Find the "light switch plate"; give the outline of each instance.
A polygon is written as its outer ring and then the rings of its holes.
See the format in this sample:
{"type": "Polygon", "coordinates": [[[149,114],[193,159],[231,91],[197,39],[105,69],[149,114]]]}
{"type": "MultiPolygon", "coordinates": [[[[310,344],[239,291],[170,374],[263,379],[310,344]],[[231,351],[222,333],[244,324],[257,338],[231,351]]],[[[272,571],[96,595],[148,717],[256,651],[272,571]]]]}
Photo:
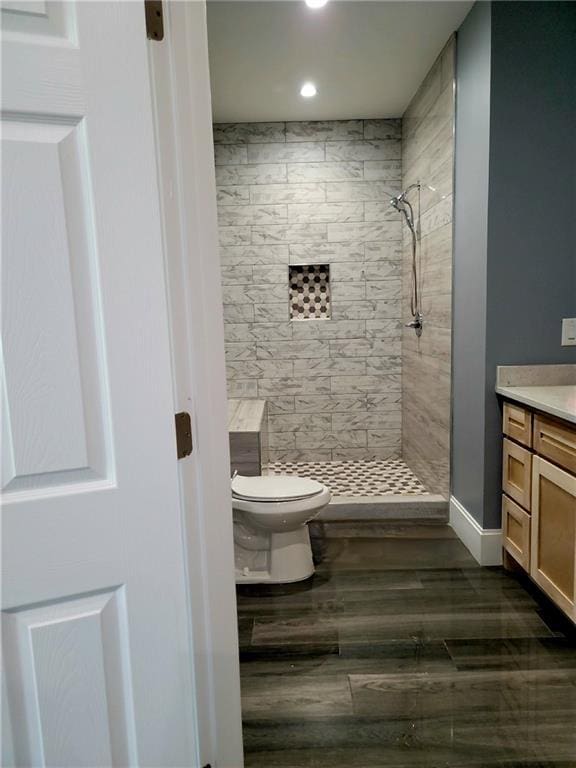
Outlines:
{"type": "Polygon", "coordinates": [[[576,346],[576,318],[564,318],[562,321],[562,346],[576,346]]]}

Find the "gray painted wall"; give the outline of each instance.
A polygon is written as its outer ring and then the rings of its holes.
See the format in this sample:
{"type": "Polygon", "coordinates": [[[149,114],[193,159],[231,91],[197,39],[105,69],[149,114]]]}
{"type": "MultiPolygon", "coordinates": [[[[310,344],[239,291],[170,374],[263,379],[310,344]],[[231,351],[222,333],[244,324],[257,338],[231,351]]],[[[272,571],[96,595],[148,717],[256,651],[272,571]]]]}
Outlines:
{"type": "Polygon", "coordinates": [[[453,494],[486,529],[500,526],[501,412],[493,389],[497,364],[563,363],[576,362],[576,349],[560,346],[561,318],[576,315],[575,197],[576,145],[573,138],[576,130],[576,46],[576,4],[557,2],[477,3],[463,24],[458,37],[458,90],[456,156],[454,353],[453,494]],[[487,144],[490,170],[487,176],[487,144]]]}
{"type": "Polygon", "coordinates": [[[561,2],[495,2],[492,7],[492,69],[490,151],[490,190],[488,220],[488,261],[486,391],[486,445],[489,457],[485,469],[486,500],[483,527],[500,527],[501,444],[501,409],[493,390],[497,364],[576,363],[576,347],[561,347],[561,319],[576,316],[576,215],[575,192],[576,162],[576,4],[561,2]]]}
{"type": "Polygon", "coordinates": [[[476,3],[459,30],[457,43],[456,91],[455,185],[454,218],[453,396],[452,493],[478,521],[482,521],[484,500],[484,425],[485,421],[484,400],[486,345],[486,294],[490,99],[491,8],[489,3],[476,3]]]}

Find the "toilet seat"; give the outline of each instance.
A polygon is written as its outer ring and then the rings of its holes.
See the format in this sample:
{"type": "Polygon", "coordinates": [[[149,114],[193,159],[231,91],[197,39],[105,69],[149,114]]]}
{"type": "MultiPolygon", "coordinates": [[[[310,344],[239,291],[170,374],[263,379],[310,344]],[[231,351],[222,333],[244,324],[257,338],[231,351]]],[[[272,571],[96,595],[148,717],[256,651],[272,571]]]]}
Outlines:
{"type": "Polygon", "coordinates": [[[232,491],[234,498],[245,501],[250,501],[262,503],[284,503],[313,498],[325,491],[325,486],[318,482],[310,479],[285,475],[277,475],[246,477],[238,475],[232,479],[232,491]]]}

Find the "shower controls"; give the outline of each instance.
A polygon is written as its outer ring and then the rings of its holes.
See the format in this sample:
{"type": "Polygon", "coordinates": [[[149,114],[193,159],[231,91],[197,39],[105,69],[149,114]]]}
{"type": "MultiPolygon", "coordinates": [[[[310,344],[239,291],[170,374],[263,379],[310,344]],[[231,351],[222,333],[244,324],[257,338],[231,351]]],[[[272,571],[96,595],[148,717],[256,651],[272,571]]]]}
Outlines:
{"type": "Polygon", "coordinates": [[[410,322],[405,324],[405,328],[413,328],[415,331],[417,337],[420,337],[422,335],[423,325],[423,316],[418,310],[413,318],[415,319],[410,322]]]}
{"type": "Polygon", "coordinates": [[[412,256],[410,273],[411,277],[410,302],[410,309],[413,319],[406,327],[414,328],[417,337],[422,336],[423,324],[423,318],[420,308],[420,265],[417,255],[418,233],[420,228],[415,219],[414,208],[407,198],[408,194],[413,190],[418,190],[418,213],[420,209],[420,189],[422,185],[418,182],[411,185],[398,195],[390,199],[390,205],[403,215],[411,234],[412,256]]]}

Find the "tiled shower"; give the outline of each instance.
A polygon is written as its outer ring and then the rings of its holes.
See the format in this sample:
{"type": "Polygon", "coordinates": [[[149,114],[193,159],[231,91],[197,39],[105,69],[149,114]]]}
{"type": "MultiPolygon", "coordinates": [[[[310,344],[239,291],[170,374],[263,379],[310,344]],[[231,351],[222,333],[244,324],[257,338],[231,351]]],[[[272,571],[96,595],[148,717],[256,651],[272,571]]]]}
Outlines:
{"type": "Polygon", "coordinates": [[[431,70],[402,119],[223,124],[214,125],[214,136],[229,398],[266,399],[268,406],[268,441],[271,466],[285,471],[334,472],[334,463],[342,468],[340,487],[358,488],[349,478],[362,476],[369,495],[415,489],[448,494],[450,365],[451,192],[452,188],[453,46],[450,42],[431,70]],[[403,245],[403,222],[388,200],[414,180],[420,181],[421,231],[419,241],[424,308],[430,319],[420,340],[402,326],[407,320],[408,251],[403,245]]]}

